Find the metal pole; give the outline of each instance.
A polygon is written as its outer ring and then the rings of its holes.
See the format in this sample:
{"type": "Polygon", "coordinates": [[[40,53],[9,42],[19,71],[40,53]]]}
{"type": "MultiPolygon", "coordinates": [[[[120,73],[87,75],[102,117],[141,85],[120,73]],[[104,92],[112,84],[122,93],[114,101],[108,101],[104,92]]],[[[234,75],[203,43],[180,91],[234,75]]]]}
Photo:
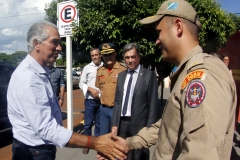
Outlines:
{"type": "Polygon", "coordinates": [[[67,80],[67,127],[69,130],[73,130],[73,96],[72,75],[72,43],[71,36],[67,35],[69,36],[66,36],[66,56],[67,66],[66,70],[67,80]]]}

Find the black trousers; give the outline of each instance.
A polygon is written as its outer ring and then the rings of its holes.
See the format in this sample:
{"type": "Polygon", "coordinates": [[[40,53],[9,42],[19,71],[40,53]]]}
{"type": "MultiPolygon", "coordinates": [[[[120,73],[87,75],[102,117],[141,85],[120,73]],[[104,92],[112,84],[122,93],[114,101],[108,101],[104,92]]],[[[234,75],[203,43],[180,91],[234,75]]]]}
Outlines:
{"type": "Polygon", "coordinates": [[[12,147],[13,156],[12,154],[12,160],[55,160],[56,154],[56,146],[52,145],[45,145],[33,146],[29,146],[21,142],[14,138],[13,140],[12,147]]]}
{"type": "MultiPolygon", "coordinates": [[[[130,150],[127,155],[127,160],[149,160],[150,157],[150,153],[148,148],[144,148],[140,149],[130,150]]],[[[125,138],[133,136],[132,133],[131,121],[130,118],[121,118],[120,125],[118,132],[118,136],[123,137],[121,138],[125,138]]]]}

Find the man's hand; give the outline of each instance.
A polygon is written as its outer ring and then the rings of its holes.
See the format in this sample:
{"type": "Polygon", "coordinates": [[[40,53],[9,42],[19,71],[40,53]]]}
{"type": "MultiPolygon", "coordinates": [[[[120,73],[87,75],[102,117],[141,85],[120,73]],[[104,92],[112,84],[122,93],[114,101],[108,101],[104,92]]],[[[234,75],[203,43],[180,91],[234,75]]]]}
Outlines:
{"type": "Polygon", "coordinates": [[[117,158],[117,159],[122,160],[127,158],[126,155],[127,151],[128,153],[128,149],[127,142],[126,144],[123,140],[122,142],[122,138],[116,136],[112,136],[112,134],[110,133],[102,136],[96,137],[91,141],[92,148],[96,150],[109,158],[109,159],[114,160],[117,158]]]}
{"type": "Polygon", "coordinates": [[[101,160],[109,160],[106,156],[99,152],[97,152],[97,154],[96,159],[101,160]]]}
{"type": "Polygon", "coordinates": [[[60,107],[62,107],[63,103],[63,99],[59,99],[59,101],[58,102],[60,107]]]}
{"type": "Polygon", "coordinates": [[[113,126],[111,129],[111,133],[116,136],[117,134],[117,126],[113,126]]]}
{"type": "Polygon", "coordinates": [[[94,88],[88,87],[88,91],[92,94],[94,98],[99,98],[99,90],[98,90],[94,88]]]}
{"type": "MultiPolygon", "coordinates": [[[[116,143],[125,148],[127,148],[128,151],[128,145],[126,140],[122,138],[117,136],[112,133],[112,138],[116,143]]],[[[109,160],[108,156],[104,155],[103,153],[97,152],[97,154],[96,158],[99,160],[109,160]]]]}

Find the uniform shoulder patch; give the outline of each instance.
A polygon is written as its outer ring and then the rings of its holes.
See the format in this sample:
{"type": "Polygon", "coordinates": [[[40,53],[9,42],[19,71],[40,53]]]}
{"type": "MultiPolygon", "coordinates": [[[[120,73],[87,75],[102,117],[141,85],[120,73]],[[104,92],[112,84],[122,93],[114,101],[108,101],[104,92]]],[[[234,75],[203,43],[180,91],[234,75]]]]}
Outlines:
{"type": "Polygon", "coordinates": [[[204,73],[204,71],[202,70],[196,70],[194,71],[189,73],[184,79],[181,85],[181,89],[184,89],[188,84],[190,82],[195,79],[201,79],[203,77],[204,73]]]}
{"type": "Polygon", "coordinates": [[[106,65],[101,65],[101,66],[96,69],[99,70],[105,66],[106,65]]]}
{"type": "Polygon", "coordinates": [[[122,62],[119,63],[119,64],[124,67],[127,68],[126,64],[122,62]]]}
{"type": "Polygon", "coordinates": [[[187,89],[186,96],[186,101],[187,105],[191,108],[195,108],[199,106],[203,101],[205,97],[206,93],[206,91],[205,87],[203,83],[199,81],[192,81],[189,85],[187,89]]]}
{"type": "Polygon", "coordinates": [[[196,55],[189,60],[188,65],[188,69],[190,69],[195,66],[201,64],[205,63],[204,62],[203,59],[203,55],[202,54],[198,54],[196,55]]]}

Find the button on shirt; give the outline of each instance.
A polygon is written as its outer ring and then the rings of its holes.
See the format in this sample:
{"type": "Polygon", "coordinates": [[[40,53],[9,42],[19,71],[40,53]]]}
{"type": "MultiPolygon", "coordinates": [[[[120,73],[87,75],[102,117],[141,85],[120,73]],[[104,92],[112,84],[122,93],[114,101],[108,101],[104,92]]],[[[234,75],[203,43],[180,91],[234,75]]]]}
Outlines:
{"type": "Polygon", "coordinates": [[[65,87],[64,75],[62,70],[58,68],[53,67],[50,71],[50,79],[54,92],[56,95],[56,97],[59,97],[60,87],[65,87]]]}
{"type": "Polygon", "coordinates": [[[72,135],[72,131],[67,129],[62,126],[62,121],[61,112],[52,88],[49,78],[49,70],[47,67],[43,68],[36,60],[29,55],[27,56],[16,69],[12,75],[9,85],[7,94],[8,106],[8,116],[13,127],[13,137],[27,145],[34,146],[45,144],[52,144],[62,148],[66,145],[72,135]]]}
{"type": "MultiPolygon", "coordinates": [[[[133,94],[137,79],[140,69],[140,64],[133,74],[133,77],[130,91],[129,96],[128,102],[127,111],[125,116],[131,116],[131,110],[132,102],[132,98],[133,94]]],[[[125,99],[127,88],[128,83],[129,81],[130,75],[129,71],[130,71],[128,68],[128,72],[125,80],[124,87],[123,99],[122,104],[122,109],[123,111],[123,107],[126,97],[125,99]]],[[[122,114],[121,112],[121,116],[123,116],[122,114]]]]}
{"type": "Polygon", "coordinates": [[[101,64],[98,66],[96,65],[92,62],[90,63],[84,67],[81,77],[80,84],[79,82],[79,86],[83,91],[83,93],[86,99],[95,99],[89,91],[88,93],[88,87],[94,88],[100,91],[99,88],[96,87],[95,84],[97,72],[97,69],[103,65],[102,61],[101,64]]]}

